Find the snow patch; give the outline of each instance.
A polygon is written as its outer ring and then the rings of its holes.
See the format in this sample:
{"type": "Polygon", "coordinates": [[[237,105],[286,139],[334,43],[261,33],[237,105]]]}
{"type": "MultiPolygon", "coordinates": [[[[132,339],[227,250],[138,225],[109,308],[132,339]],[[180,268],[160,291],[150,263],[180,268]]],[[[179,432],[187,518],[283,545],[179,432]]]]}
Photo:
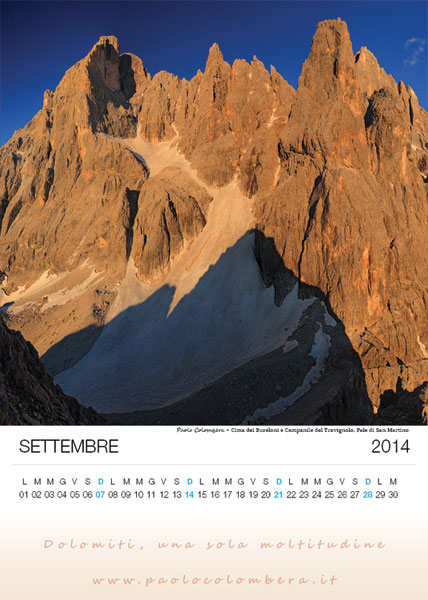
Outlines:
{"type": "Polygon", "coordinates": [[[279,163],[275,172],[274,179],[273,187],[276,187],[278,183],[281,168],[281,164],[279,163]]]}
{"type": "Polygon", "coordinates": [[[310,354],[311,357],[315,359],[315,364],[307,373],[301,386],[297,387],[292,394],[285,398],[281,397],[264,408],[258,409],[250,416],[243,421],[243,425],[249,425],[258,422],[259,419],[266,419],[278,415],[295,403],[302,395],[309,391],[313,384],[319,379],[323,372],[325,363],[331,343],[331,337],[324,332],[322,325],[318,322],[319,328],[315,334],[314,341],[310,354]]]}
{"type": "Polygon", "coordinates": [[[20,286],[17,290],[7,295],[2,289],[0,300],[3,303],[16,302],[37,294],[40,295],[42,291],[48,287],[54,282],[58,281],[64,276],[51,273],[48,268],[33,284],[27,287],[25,286],[20,286]]]}
{"type": "Polygon", "coordinates": [[[48,309],[55,306],[61,306],[74,299],[82,295],[89,287],[103,276],[102,273],[97,273],[94,269],[90,274],[88,278],[83,281],[82,283],[71,288],[63,288],[48,295],[48,301],[42,305],[41,310],[42,313],[48,309]]]}
{"type": "Polygon", "coordinates": [[[276,112],[277,108],[276,106],[273,110],[268,122],[267,123],[267,127],[272,127],[277,117],[276,116],[276,112]]]}
{"type": "Polygon", "coordinates": [[[422,342],[420,339],[420,337],[418,334],[417,339],[417,340],[421,350],[424,357],[424,358],[428,358],[428,353],[426,347],[422,342]]]}
{"type": "Polygon", "coordinates": [[[325,312],[324,313],[324,320],[326,325],[332,327],[336,327],[337,323],[337,321],[332,317],[328,311],[324,301],[321,301],[321,305],[323,306],[325,312]]]}
{"type": "Polygon", "coordinates": [[[39,278],[29,286],[21,286],[14,292],[7,295],[4,290],[0,290],[0,304],[8,305],[7,310],[15,314],[18,314],[31,305],[40,302],[41,298],[48,299],[40,308],[41,313],[54,306],[60,306],[81,295],[100,277],[102,277],[102,273],[97,273],[94,267],[88,264],[88,259],[72,272],[68,271],[58,274],[51,273],[49,269],[41,274],[39,278]],[[72,287],[67,287],[72,283],[81,280],[85,275],[85,271],[90,271],[88,277],[82,282],[72,287]]]}
{"type": "Polygon", "coordinates": [[[290,341],[288,341],[284,344],[283,349],[284,354],[285,354],[298,347],[298,341],[294,339],[290,341]]]}

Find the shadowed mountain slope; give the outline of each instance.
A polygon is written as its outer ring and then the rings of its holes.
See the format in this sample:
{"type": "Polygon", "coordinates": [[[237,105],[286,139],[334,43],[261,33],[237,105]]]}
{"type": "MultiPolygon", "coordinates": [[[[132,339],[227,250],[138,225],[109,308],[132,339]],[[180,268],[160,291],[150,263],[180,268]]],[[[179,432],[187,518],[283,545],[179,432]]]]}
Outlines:
{"type": "Polygon", "coordinates": [[[26,342],[18,332],[10,331],[0,316],[0,425],[88,425],[105,424],[105,420],[91,409],[82,406],[73,398],[64,394],[58,385],[55,385],[52,379],[40,361],[36,351],[30,344],[26,342]]]}

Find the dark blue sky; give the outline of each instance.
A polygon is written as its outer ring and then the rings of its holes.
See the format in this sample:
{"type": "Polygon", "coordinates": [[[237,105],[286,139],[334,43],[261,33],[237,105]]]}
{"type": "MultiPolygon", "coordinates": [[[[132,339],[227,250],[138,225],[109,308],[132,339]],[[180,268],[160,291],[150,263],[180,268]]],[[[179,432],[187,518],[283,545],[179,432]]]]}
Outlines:
{"type": "Polygon", "coordinates": [[[213,42],[218,42],[226,60],[231,63],[236,57],[251,60],[254,53],[269,68],[271,63],[295,88],[304,61],[308,54],[317,21],[340,17],[347,22],[355,53],[364,44],[377,56],[380,64],[398,81],[402,80],[413,87],[422,106],[427,107],[427,73],[426,50],[427,28],[427,5],[425,1],[366,0],[352,1],[241,1],[235,2],[131,1],[22,2],[15,1],[1,1],[1,126],[0,143],[7,141],[15,129],[24,126],[41,107],[44,89],[54,89],[67,69],[88,53],[100,36],[113,34],[118,37],[122,52],[129,51],[139,56],[151,75],[163,69],[190,80],[199,67],[203,70],[209,48],[213,42]]]}

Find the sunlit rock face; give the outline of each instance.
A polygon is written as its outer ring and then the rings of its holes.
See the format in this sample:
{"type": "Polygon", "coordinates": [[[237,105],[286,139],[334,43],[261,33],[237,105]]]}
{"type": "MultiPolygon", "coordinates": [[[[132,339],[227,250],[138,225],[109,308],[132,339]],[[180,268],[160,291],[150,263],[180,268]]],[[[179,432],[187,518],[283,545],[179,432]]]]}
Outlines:
{"type": "Polygon", "coordinates": [[[421,241],[426,239],[428,222],[426,171],[428,121],[426,112],[420,108],[414,92],[402,83],[398,84],[380,68],[374,56],[364,48],[354,57],[346,24],[340,21],[329,21],[318,24],[309,57],[304,64],[290,118],[281,133],[281,171],[275,191],[258,197],[256,203],[256,220],[267,237],[274,237],[276,249],[283,249],[284,264],[304,282],[322,290],[361,358],[370,395],[376,404],[383,389],[394,388],[399,376],[411,390],[427,378],[428,334],[427,319],[428,254],[419,252],[421,241]]]}
{"type": "Polygon", "coordinates": [[[387,75],[367,47],[354,54],[346,24],[339,20],[319,23],[295,91],[272,66],[269,72],[257,58],[226,63],[216,43],[210,49],[205,69],[188,81],[162,71],[151,78],[139,57],[121,52],[115,36],[103,36],[86,57],[69,69],[55,91],[46,91],[41,111],[0,150],[0,266],[7,322],[32,342],[66,391],[107,412],[160,410],[153,419],[167,419],[167,406],[181,401],[174,414],[236,422],[275,419],[315,422],[368,422],[386,390],[412,392],[428,380],[428,253],[423,250],[428,236],[428,118],[411,88],[387,75]]]}

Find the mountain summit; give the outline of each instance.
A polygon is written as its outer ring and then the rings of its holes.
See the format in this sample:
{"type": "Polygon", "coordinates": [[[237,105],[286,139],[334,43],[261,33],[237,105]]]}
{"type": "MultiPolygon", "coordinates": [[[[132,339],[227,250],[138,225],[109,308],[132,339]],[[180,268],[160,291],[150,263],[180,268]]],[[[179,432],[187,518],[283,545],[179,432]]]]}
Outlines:
{"type": "Polygon", "coordinates": [[[120,51],[116,37],[103,35],[87,56],[67,71],[55,91],[45,92],[42,109],[0,149],[0,265],[6,322],[32,342],[66,393],[106,414],[115,422],[192,423],[316,423],[423,422],[428,374],[428,253],[424,251],[428,237],[428,117],[411,88],[387,74],[367,47],[354,54],[346,23],[339,19],[319,22],[295,91],[272,66],[269,73],[256,56],[251,63],[237,59],[229,66],[216,43],[210,49],[205,69],[188,81],[163,71],[151,77],[138,57],[120,51]]]}

